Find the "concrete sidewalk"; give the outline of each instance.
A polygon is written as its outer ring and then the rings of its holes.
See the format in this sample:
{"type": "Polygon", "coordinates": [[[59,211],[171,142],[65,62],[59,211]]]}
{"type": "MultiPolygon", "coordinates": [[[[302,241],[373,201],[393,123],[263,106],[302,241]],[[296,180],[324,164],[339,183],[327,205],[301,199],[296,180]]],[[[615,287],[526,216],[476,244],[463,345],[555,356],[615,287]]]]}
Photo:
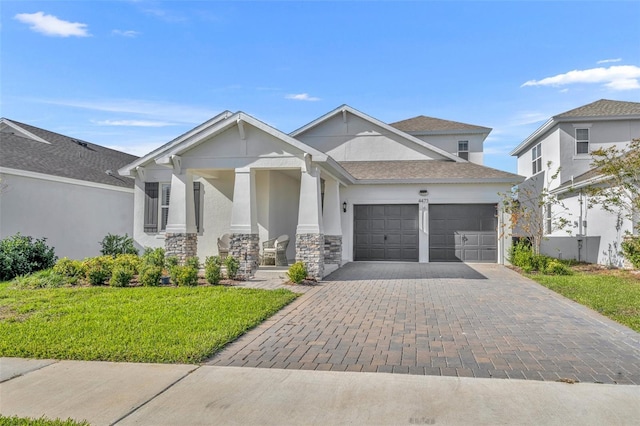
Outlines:
{"type": "Polygon", "coordinates": [[[39,360],[0,358],[0,411],[3,415],[87,420],[93,425],[117,425],[292,424],[534,424],[580,425],[635,424],[640,416],[640,385],[577,384],[516,380],[404,375],[393,374],[334,372],[206,366],[39,360]]]}

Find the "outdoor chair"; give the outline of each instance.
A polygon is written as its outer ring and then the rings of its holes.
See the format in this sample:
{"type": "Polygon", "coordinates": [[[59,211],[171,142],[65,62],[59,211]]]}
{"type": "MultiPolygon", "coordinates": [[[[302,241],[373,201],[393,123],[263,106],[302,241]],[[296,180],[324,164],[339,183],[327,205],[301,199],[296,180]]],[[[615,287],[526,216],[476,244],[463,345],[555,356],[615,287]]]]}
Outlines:
{"type": "Polygon", "coordinates": [[[230,244],[230,234],[224,234],[219,238],[217,239],[218,251],[220,258],[224,259],[228,256],[230,244]]]}
{"type": "Polygon", "coordinates": [[[277,266],[288,266],[288,262],[286,252],[289,242],[289,236],[285,234],[273,239],[268,240],[263,242],[262,264],[265,265],[269,263],[273,260],[273,264],[277,266]]]}

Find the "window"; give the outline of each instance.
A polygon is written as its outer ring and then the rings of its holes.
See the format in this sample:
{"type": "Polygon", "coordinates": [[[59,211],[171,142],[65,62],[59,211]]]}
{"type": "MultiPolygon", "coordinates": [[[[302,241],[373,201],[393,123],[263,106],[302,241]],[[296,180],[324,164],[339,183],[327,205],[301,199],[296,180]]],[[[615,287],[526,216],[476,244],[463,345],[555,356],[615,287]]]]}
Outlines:
{"type": "Polygon", "coordinates": [[[589,128],[575,128],[576,150],[576,154],[589,154],[589,128]]]}
{"type": "Polygon", "coordinates": [[[469,143],[466,139],[465,141],[458,141],[458,157],[468,160],[469,158],[469,143]]]}
{"type": "Polygon", "coordinates": [[[536,174],[540,172],[542,169],[542,161],[541,144],[537,144],[532,150],[532,174],[536,174]]]}
{"type": "Polygon", "coordinates": [[[169,183],[160,183],[161,191],[160,214],[159,213],[160,219],[160,231],[165,231],[168,220],[168,216],[170,199],[170,193],[171,188],[169,183]]]}
{"type": "Polygon", "coordinates": [[[545,234],[551,234],[552,232],[552,205],[548,203],[545,207],[545,234]]]}
{"type": "MultiPolygon", "coordinates": [[[[145,182],[144,228],[144,232],[155,233],[165,231],[167,226],[170,200],[171,190],[171,183],[145,182]]],[[[200,232],[201,226],[201,201],[201,186],[200,182],[193,182],[194,197],[195,223],[197,232],[200,232]]]]}

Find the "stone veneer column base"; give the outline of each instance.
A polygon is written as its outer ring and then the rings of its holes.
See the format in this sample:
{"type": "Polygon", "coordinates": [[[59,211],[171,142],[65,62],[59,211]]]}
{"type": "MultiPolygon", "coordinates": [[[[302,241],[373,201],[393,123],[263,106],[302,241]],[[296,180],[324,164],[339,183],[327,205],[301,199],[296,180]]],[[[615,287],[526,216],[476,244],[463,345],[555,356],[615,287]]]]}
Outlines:
{"type": "Polygon", "coordinates": [[[296,234],[296,261],[301,261],[306,265],[309,276],[318,279],[323,278],[324,268],[325,239],[323,234],[296,234]]]}
{"type": "Polygon", "coordinates": [[[259,265],[259,234],[241,234],[235,233],[231,234],[230,241],[229,256],[233,256],[239,260],[240,266],[238,272],[238,278],[246,279],[254,275],[259,265]]]}
{"type": "Polygon", "coordinates": [[[324,235],[324,264],[336,264],[340,265],[342,261],[342,235],[324,235]]]}
{"type": "Polygon", "coordinates": [[[170,257],[174,256],[178,258],[180,264],[184,264],[185,260],[190,257],[193,257],[197,255],[197,233],[165,233],[165,256],[170,257]]]}

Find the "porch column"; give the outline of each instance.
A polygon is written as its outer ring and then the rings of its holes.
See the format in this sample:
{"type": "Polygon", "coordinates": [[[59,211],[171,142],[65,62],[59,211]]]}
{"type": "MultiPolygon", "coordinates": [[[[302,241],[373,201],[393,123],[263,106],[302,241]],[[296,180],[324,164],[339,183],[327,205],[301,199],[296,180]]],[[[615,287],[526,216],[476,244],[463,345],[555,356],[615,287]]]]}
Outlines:
{"type": "Polygon", "coordinates": [[[318,167],[314,165],[309,165],[301,173],[300,196],[299,202],[298,223],[296,231],[296,261],[302,261],[306,265],[309,276],[321,279],[324,271],[324,233],[322,216],[320,176],[318,167]]]}
{"type": "Polygon", "coordinates": [[[258,267],[259,259],[259,237],[257,223],[257,208],[255,188],[255,171],[249,168],[235,169],[235,176],[233,202],[232,206],[230,231],[231,233],[229,255],[238,259],[240,263],[239,273],[244,279],[253,276],[258,267]]]}
{"type": "Polygon", "coordinates": [[[323,208],[324,240],[325,244],[324,251],[324,264],[336,264],[340,265],[342,261],[342,228],[341,224],[342,208],[340,204],[339,184],[335,179],[325,180],[324,206],[323,208]]]}
{"type": "Polygon", "coordinates": [[[189,171],[174,170],[171,180],[168,215],[165,236],[165,248],[166,256],[177,256],[181,264],[186,258],[196,256],[197,254],[197,231],[195,223],[194,198],[193,187],[193,176],[189,171]]]}

